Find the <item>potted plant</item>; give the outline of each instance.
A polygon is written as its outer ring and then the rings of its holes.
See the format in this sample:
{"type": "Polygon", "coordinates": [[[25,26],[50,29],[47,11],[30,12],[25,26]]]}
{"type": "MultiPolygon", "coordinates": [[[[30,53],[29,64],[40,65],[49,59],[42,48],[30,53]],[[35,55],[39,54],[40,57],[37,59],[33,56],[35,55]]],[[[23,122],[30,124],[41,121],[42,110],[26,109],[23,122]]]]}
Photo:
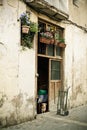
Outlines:
{"type": "Polygon", "coordinates": [[[40,35],[40,41],[41,43],[52,44],[54,43],[54,39],[52,33],[48,32],[41,32],[40,35]]]}
{"type": "Polygon", "coordinates": [[[22,30],[21,33],[22,31],[21,36],[21,43],[23,47],[25,47],[32,48],[33,40],[35,34],[38,30],[38,25],[36,23],[29,20],[29,16],[25,13],[23,13],[23,15],[22,13],[20,17],[21,21],[21,26],[22,30]]]}
{"type": "Polygon", "coordinates": [[[31,30],[27,33],[29,34],[22,33],[22,38],[21,36],[22,42],[22,46],[30,48],[32,48],[34,36],[36,32],[36,30],[31,31],[31,30]]]}
{"type": "Polygon", "coordinates": [[[66,47],[65,40],[64,38],[59,38],[58,46],[61,47],[66,47]]]}
{"type": "Polygon", "coordinates": [[[63,37],[62,38],[58,32],[55,32],[55,36],[54,34],[55,38],[55,45],[59,46],[60,47],[66,47],[65,40],[63,37]]]}
{"type": "Polygon", "coordinates": [[[29,18],[26,13],[23,13],[23,15],[22,13],[20,17],[21,21],[22,33],[23,33],[27,34],[29,31],[30,26],[29,28],[30,24],[29,18]]]}

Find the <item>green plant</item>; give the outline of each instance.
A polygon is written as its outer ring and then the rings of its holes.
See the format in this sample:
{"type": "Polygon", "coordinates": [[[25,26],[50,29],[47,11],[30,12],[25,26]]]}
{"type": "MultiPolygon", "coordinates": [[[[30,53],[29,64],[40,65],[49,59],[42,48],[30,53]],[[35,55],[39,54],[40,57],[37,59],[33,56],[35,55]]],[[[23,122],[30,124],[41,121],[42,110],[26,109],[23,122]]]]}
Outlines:
{"type": "Polygon", "coordinates": [[[21,40],[22,44],[20,44],[24,47],[32,48],[33,46],[32,47],[33,43],[33,39],[36,32],[38,32],[38,27],[37,23],[30,21],[29,18],[26,13],[23,13],[23,15],[22,13],[20,17],[21,21],[21,25],[23,28],[23,25],[31,26],[29,27],[30,29],[28,33],[22,33],[21,31],[21,40]]]}
{"type": "Polygon", "coordinates": [[[65,43],[65,39],[63,38],[59,38],[59,43],[65,43]]]}
{"type": "Polygon", "coordinates": [[[32,48],[32,43],[31,36],[26,34],[22,34],[22,46],[25,47],[32,48]]]}
{"type": "Polygon", "coordinates": [[[28,34],[26,34],[22,33],[22,38],[21,36],[22,42],[22,46],[25,47],[32,48],[33,47],[32,44],[33,46],[33,41],[35,33],[37,32],[37,28],[36,23],[33,29],[33,26],[30,26],[30,30],[28,34]]]}
{"type": "Polygon", "coordinates": [[[56,40],[61,43],[65,43],[65,39],[61,37],[60,37],[58,33],[55,33],[55,40],[56,40]]]}
{"type": "Polygon", "coordinates": [[[59,40],[59,33],[55,33],[55,40],[59,40]]]}
{"type": "Polygon", "coordinates": [[[34,22],[30,22],[30,32],[34,33],[38,32],[38,27],[37,23],[34,22]]]}

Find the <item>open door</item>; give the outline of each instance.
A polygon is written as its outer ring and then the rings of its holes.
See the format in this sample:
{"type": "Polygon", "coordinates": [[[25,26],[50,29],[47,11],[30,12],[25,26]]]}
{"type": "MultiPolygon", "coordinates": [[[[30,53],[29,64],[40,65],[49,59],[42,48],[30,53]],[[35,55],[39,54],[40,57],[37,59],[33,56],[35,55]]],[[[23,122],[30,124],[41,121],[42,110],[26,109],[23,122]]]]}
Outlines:
{"type": "Polygon", "coordinates": [[[58,92],[61,85],[61,61],[52,59],[49,59],[49,108],[50,112],[52,110],[57,110],[57,106],[58,96],[58,92]]]}
{"type": "Polygon", "coordinates": [[[43,106],[45,107],[45,112],[53,110],[57,110],[58,96],[58,92],[60,88],[61,84],[61,60],[56,60],[44,57],[38,57],[38,75],[39,73],[38,82],[38,86],[37,90],[38,96],[37,107],[37,111],[38,115],[40,113],[42,113],[43,105],[43,104],[47,106],[43,106]]]}
{"type": "Polygon", "coordinates": [[[37,93],[38,97],[37,106],[37,113],[39,114],[45,112],[49,111],[48,110],[48,99],[49,85],[49,59],[45,57],[38,57],[38,75],[39,73],[38,82],[37,93]]]}

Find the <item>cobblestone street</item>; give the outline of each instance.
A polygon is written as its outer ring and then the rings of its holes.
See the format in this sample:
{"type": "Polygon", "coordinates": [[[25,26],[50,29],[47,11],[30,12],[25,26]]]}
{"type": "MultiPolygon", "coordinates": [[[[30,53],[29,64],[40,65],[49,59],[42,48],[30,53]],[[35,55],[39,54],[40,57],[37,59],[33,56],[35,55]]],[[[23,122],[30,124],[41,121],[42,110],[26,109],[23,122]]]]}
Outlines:
{"type": "Polygon", "coordinates": [[[56,112],[50,112],[43,114],[38,115],[37,118],[36,120],[35,118],[35,120],[20,124],[15,126],[11,126],[6,128],[1,128],[0,130],[87,130],[87,106],[80,106],[82,107],[75,108],[71,110],[70,109],[70,114],[68,116],[64,116],[56,115],[56,112]]]}

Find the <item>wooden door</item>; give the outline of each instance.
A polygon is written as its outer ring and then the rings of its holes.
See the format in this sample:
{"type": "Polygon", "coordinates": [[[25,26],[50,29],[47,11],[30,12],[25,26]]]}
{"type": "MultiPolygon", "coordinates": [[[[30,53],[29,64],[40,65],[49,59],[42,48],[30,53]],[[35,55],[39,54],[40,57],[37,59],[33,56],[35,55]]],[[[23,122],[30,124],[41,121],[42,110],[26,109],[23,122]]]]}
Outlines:
{"type": "Polygon", "coordinates": [[[61,61],[50,59],[49,62],[49,111],[53,110],[57,110],[58,97],[58,93],[59,89],[61,86],[61,61]]]}

